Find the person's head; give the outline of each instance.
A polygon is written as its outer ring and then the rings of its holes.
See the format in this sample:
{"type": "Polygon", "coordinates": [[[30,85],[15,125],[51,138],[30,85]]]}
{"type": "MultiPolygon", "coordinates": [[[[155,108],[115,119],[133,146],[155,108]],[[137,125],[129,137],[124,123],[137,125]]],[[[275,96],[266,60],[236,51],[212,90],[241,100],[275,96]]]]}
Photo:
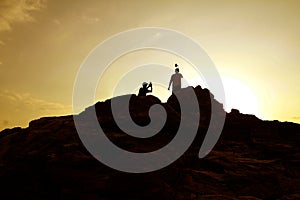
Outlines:
{"type": "Polygon", "coordinates": [[[179,68],[176,68],[175,71],[177,73],[179,73],[179,68]]]}
{"type": "Polygon", "coordinates": [[[147,87],[148,83],[147,82],[143,82],[142,85],[143,87],[147,87]]]}

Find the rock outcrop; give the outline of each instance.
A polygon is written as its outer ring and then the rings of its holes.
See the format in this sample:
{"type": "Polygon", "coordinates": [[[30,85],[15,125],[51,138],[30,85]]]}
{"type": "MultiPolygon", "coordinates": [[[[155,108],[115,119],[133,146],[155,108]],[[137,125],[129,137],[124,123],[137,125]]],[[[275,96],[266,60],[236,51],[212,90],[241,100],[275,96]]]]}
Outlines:
{"type": "MultiPolygon", "coordinates": [[[[91,156],[80,141],[74,125],[73,116],[51,117],[46,117],[30,122],[29,127],[24,129],[19,128],[9,129],[0,132],[0,184],[1,198],[6,199],[128,199],[249,199],[300,199],[300,140],[300,125],[288,122],[268,121],[263,121],[252,115],[244,115],[235,110],[228,114],[224,111],[222,105],[215,100],[209,91],[198,86],[194,90],[198,98],[200,110],[199,133],[191,146],[182,157],[170,165],[160,170],[142,174],[134,174],[117,171],[104,165],[91,156]],[[203,159],[198,159],[198,152],[210,122],[211,106],[212,102],[217,106],[219,114],[226,113],[226,119],[222,134],[215,148],[203,159]]],[[[98,102],[95,106],[99,122],[108,137],[118,146],[133,152],[148,152],[161,148],[174,138],[180,123],[180,108],[176,99],[173,94],[166,103],[162,103],[159,99],[153,96],[140,97],[132,96],[129,107],[132,118],[138,125],[147,125],[150,121],[148,113],[150,106],[154,104],[160,104],[165,108],[168,117],[165,125],[157,135],[147,139],[135,138],[123,133],[114,121],[110,107],[110,100],[103,102],[98,102]]],[[[184,88],[179,95],[186,96],[184,88]]],[[[85,110],[82,114],[90,112],[91,107],[85,110]]]]}

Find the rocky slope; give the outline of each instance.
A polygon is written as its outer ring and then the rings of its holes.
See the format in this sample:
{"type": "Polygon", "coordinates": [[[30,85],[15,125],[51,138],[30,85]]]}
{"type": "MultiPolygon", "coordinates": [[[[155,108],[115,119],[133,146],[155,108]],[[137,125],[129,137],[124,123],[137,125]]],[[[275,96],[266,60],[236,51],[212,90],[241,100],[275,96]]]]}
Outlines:
{"type": "MultiPolygon", "coordinates": [[[[198,86],[194,90],[197,95],[201,112],[198,134],[191,146],[182,157],[167,167],[157,171],[143,174],[134,174],[116,171],[102,164],[91,156],[82,144],[78,136],[74,125],[73,116],[47,117],[30,122],[29,127],[24,129],[19,128],[9,129],[0,132],[0,186],[1,198],[6,199],[125,199],[251,199],[300,199],[300,147],[300,125],[288,122],[268,121],[263,121],[251,115],[244,115],[235,110],[227,114],[224,128],[221,137],[212,152],[202,160],[198,158],[199,149],[209,124],[211,108],[210,98],[214,97],[209,91],[198,86]]],[[[148,111],[150,106],[157,103],[163,105],[168,115],[165,126],[158,134],[151,138],[146,139],[134,138],[123,133],[116,125],[113,119],[110,108],[110,100],[99,102],[95,105],[99,122],[108,137],[121,148],[136,152],[147,152],[159,149],[171,141],[178,129],[180,118],[180,110],[176,99],[172,94],[167,103],[161,103],[159,99],[153,96],[141,97],[132,96],[130,103],[130,112],[133,119],[137,124],[146,125],[149,121],[148,111]]],[[[211,101],[217,105],[218,112],[224,112],[221,105],[216,100],[211,101]]],[[[184,88],[179,95],[186,96],[184,88]]],[[[91,108],[87,108],[82,114],[89,112],[91,108]]]]}

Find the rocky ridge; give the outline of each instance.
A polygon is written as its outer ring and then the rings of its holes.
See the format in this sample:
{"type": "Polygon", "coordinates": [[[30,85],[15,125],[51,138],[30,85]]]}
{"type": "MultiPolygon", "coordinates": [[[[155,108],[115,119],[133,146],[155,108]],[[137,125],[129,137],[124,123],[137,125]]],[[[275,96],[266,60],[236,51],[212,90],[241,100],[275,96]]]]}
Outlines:
{"type": "MultiPolygon", "coordinates": [[[[288,122],[268,121],[263,121],[252,115],[241,114],[237,109],[227,113],[223,132],[217,144],[207,157],[198,159],[198,153],[210,121],[211,103],[215,104],[219,113],[224,112],[222,104],[213,99],[213,95],[209,91],[198,86],[194,90],[197,96],[200,109],[200,118],[197,136],[191,146],[182,157],[167,167],[157,171],[141,174],[134,174],[117,171],[102,164],[89,154],[80,141],[74,125],[73,116],[47,117],[31,121],[28,128],[20,128],[6,129],[0,133],[0,185],[1,197],[13,199],[153,199],[284,199],[300,199],[300,147],[300,125],[288,122]]],[[[154,104],[160,104],[165,108],[168,117],[165,126],[158,134],[148,139],[134,138],[122,132],[115,123],[110,108],[110,100],[99,102],[95,104],[98,119],[101,126],[110,140],[122,148],[135,152],[149,152],[160,148],[167,144],[175,135],[180,123],[180,108],[175,96],[171,96],[166,103],[162,103],[159,99],[153,96],[139,97],[132,95],[129,108],[132,119],[139,125],[147,125],[150,120],[148,113],[150,107],[154,104]]],[[[178,95],[188,97],[184,88],[178,95]]],[[[82,114],[89,112],[93,107],[89,107],[82,114]]],[[[199,115],[199,113],[190,112],[194,115],[199,115]]]]}

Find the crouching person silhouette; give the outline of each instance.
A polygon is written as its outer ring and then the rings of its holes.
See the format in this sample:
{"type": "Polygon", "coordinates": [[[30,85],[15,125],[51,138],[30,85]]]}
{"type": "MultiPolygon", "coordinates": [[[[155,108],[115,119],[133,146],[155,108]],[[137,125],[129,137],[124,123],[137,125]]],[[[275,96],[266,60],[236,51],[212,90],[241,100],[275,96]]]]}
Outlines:
{"type": "MultiPolygon", "coordinates": [[[[176,67],[175,72],[171,77],[169,84],[168,90],[170,90],[171,83],[172,85],[172,92],[174,93],[180,90],[181,88],[181,78],[183,78],[182,74],[180,73],[179,72],[179,68],[177,68],[176,67]]],[[[177,66],[177,65],[178,64],[174,65],[177,66]]]]}
{"type": "Polygon", "coordinates": [[[147,93],[151,93],[152,91],[152,84],[150,81],[149,86],[147,82],[143,82],[142,86],[139,90],[138,96],[146,96],[147,93]],[[150,91],[149,89],[150,87],[150,91]]]}

